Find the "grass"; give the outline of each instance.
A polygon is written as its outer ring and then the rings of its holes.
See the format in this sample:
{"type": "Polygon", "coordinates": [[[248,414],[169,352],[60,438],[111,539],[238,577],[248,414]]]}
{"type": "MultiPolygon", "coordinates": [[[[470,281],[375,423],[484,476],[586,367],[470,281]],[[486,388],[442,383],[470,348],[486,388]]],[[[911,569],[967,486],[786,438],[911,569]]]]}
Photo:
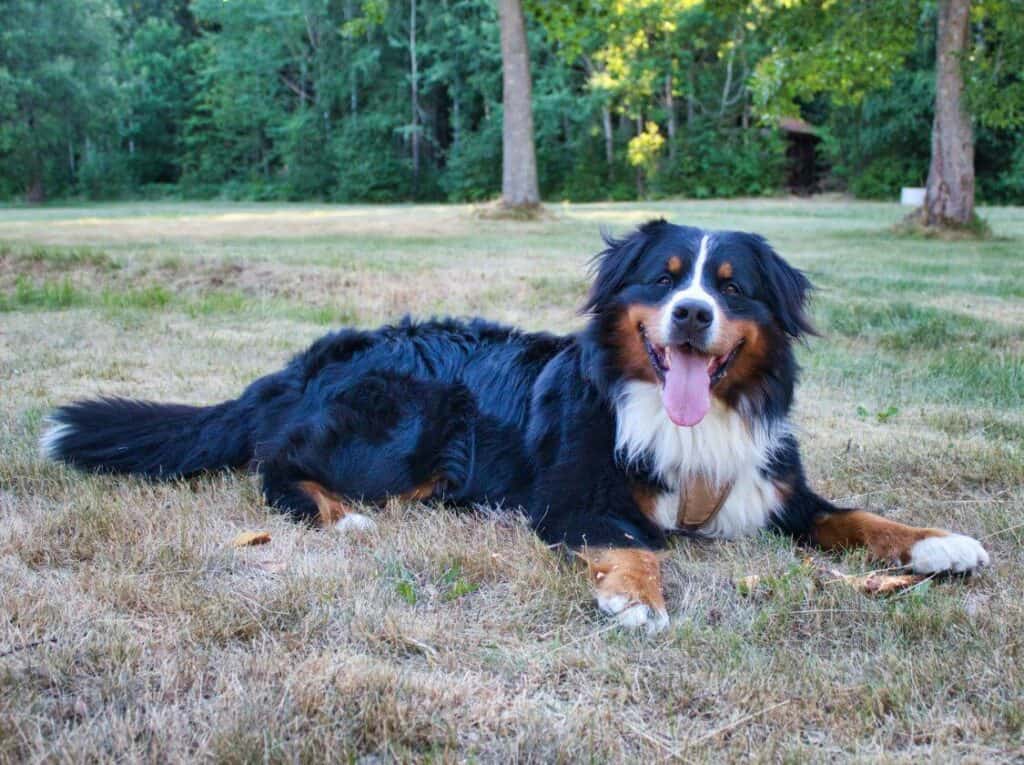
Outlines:
{"type": "MultiPolygon", "coordinates": [[[[533,762],[919,760],[1019,761],[1024,754],[1024,606],[1024,275],[1019,254],[1024,222],[1021,209],[986,209],[997,239],[948,241],[892,236],[898,206],[840,201],[742,200],[733,202],[563,205],[533,223],[480,219],[470,207],[170,204],[0,210],[0,761],[199,760],[231,762],[312,760],[533,762]],[[48,409],[71,398],[101,393],[205,403],[226,399],[338,323],[372,326],[404,314],[482,314],[535,329],[573,330],[586,289],[585,268],[602,224],[618,231],[657,214],[696,225],[759,230],[818,283],[814,314],[823,335],[799,351],[805,374],[795,411],[808,471],[822,493],[911,523],[944,526],[985,538],[995,566],[969,581],[934,581],[897,597],[877,601],[815,580],[792,542],[767,535],[731,543],[681,543],[665,562],[671,629],[652,639],[618,631],[594,612],[583,572],[542,546],[515,517],[394,503],[380,513],[378,531],[347,536],[311,531],[267,513],[250,476],[227,474],[171,484],[79,475],[39,460],[34,447],[48,409]],[[267,529],[272,543],[236,551],[229,542],[247,529],[267,529]],[[758,573],[772,586],[744,597],[731,582],[758,573]]],[[[849,553],[831,563],[852,573],[871,567],[863,556],[849,553]]]]}

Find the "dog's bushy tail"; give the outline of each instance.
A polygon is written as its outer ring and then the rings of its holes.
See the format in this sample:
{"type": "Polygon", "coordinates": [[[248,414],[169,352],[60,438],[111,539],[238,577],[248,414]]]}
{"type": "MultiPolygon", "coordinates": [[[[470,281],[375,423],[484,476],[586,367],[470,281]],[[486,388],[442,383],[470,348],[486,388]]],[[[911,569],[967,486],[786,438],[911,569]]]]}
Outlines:
{"type": "Polygon", "coordinates": [[[103,398],[76,402],[57,409],[49,418],[50,426],[40,440],[41,452],[45,457],[68,464],[79,469],[99,472],[126,473],[165,479],[188,476],[204,471],[246,465],[252,454],[248,421],[241,401],[231,401],[208,407],[167,404],[117,398],[103,398]]]}

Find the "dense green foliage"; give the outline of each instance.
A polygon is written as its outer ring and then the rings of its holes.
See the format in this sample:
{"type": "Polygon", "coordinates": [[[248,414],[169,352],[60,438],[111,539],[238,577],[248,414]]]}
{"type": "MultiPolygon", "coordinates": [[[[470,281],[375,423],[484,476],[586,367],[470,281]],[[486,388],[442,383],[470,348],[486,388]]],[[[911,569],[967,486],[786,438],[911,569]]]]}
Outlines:
{"type": "MultiPolygon", "coordinates": [[[[501,178],[501,61],[496,7],[487,0],[3,0],[4,22],[0,30],[0,198],[165,196],[357,201],[486,199],[497,195],[501,178]]],[[[765,119],[783,112],[801,115],[819,128],[823,187],[847,188],[863,196],[892,197],[903,184],[920,184],[927,170],[933,90],[934,9],[927,3],[869,2],[870,14],[856,16],[861,4],[602,0],[561,3],[527,2],[539,177],[545,199],[627,199],[642,195],[726,196],[776,193],[787,183],[787,139],[765,119]],[[815,60],[843,51],[843,67],[815,66],[815,60]],[[865,46],[861,37],[881,27],[888,31],[865,46]],[[807,49],[795,66],[790,50],[807,49]]],[[[978,183],[983,201],[1024,201],[1024,156],[1018,99],[1001,97],[1024,88],[1019,73],[980,55],[970,74],[978,118],[978,183]]],[[[1006,61],[1016,61],[1023,43],[1008,21],[1018,0],[985,0],[975,34],[1006,61]]]]}

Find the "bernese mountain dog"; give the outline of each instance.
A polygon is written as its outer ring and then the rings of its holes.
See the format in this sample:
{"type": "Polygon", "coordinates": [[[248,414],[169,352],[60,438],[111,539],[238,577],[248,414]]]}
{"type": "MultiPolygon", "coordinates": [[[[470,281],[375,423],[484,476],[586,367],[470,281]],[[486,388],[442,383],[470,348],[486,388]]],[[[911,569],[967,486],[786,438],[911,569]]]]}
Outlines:
{"type": "Polygon", "coordinates": [[[257,380],[236,399],[205,408],[110,398],[77,402],[57,409],[41,444],[45,455],[80,469],[170,479],[215,469],[249,467],[259,473],[267,504],[312,524],[348,526],[373,524],[354,507],[398,497],[414,500],[442,499],[453,506],[494,505],[523,511],[542,540],[575,552],[586,561],[599,608],[626,626],[658,631],[669,623],[660,577],[660,551],[678,534],[726,539],[770,529],[827,549],[864,546],[873,557],[923,573],[968,572],[988,564],[989,556],[976,539],[938,529],[911,527],[859,509],[838,508],[814,493],[807,484],[789,416],[798,375],[793,343],[813,331],[805,310],[811,284],[803,273],[787,264],[760,235],[729,231],[708,231],[655,219],[621,239],[609,238],[594,264],[594,282],[583,309],[589,321],[578,335],[530,333],[480,320],[405,321],[371,331],[346,329],[322,337],[280,371],[257,380]]]}

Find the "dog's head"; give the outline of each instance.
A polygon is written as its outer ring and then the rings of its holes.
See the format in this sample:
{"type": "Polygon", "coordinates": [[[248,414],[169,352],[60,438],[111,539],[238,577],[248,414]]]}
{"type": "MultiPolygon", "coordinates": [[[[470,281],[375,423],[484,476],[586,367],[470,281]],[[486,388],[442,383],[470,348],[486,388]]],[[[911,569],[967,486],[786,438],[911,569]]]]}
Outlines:
{"type": "Polygon", "coordinates": [[[737,232],[713,232],[654,220],[622,239],[606,238],[607,247],[595,260],[596,276],[584,310],[593,316],[599,344],[611,351],[620,380],[644,380],[661,387],[664,406],[669,418],[679,426],[695,426],[710,409],[712,396],[733,406],[744,393],[763,387],[765,378],[777,376],[778,364],[791,362],[791,341],[813,331],[804,310],[810,283],[800,271],[790,266],[759,235],[737,232]]]}

